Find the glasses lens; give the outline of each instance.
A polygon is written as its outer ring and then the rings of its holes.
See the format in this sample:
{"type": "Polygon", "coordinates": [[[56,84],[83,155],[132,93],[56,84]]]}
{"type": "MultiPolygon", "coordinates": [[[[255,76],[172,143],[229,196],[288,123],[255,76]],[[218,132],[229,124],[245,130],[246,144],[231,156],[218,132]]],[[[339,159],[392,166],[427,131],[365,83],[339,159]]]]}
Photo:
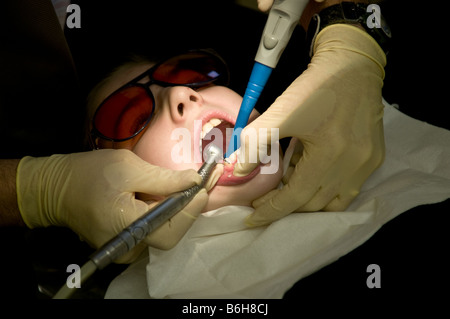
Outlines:
{"type": "Polygon", "coordinates": [[[96,130],[105,137],[114,140],[124,140],[132,137],[141,131],[146,125],[150,119],[153,109],[153,100],[148,94],[145,88],[138,86],[133,86],[122,89],[110,96],[98,109],[94,119],[94,125],[96,130]]]}
{"type": "Polygon", "coordinates": [[[169,83],[176,85],[200,85],[220,79],[227,81],[228,71],[224,62],[217,56],[203,52],[192,52],[174,57],[164,62],[155,69],[153,73],[153,78],[158,81],[169,83]]]}

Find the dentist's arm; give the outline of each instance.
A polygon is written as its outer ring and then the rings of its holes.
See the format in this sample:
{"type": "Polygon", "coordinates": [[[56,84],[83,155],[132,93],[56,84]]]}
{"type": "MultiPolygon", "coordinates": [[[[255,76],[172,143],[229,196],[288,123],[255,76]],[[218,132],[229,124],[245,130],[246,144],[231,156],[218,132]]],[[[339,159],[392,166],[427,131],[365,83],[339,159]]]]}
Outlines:
{"type": "MultiPolygon", "coordinates": [[[[248,218],[248,224],[255,226],[269,223],[293,212],[324,211],[337,211],[344,210],[359,192],[362,185],[375,169],[380,166],[384,158],[383,111],[381,87],[382,89],[386,59],[384,52],[370,35],[356,26],[337,24],[326,28],[317,35],[314,45],[313,57],[308,67],[262,115],[245,129],[279,128],[279,137],[296,137],[298,146],[295,148],[300,152],[291,159],[291,167],[285,177],[286,183],[282,189],[273,191],[252,203],[257,210],[248,218]]],[[[239,158],[234,173],[238,175],[247,175],[257,164],[246,163],[244,158],[239,158]]],[[[241,148],[245,148],[248,155],[250,146],[241,140],[241,148]]]]}
{"type": "MultiPolygon", "coordinates": [[[[134,221],[149,209],[149,205],[135,198],[135,192],[150,194],[161,197],[201,183],[201,178],[195,170],[175,171],[151,165],[128,150],[100,150],[87,152],[36,158],[26,157],[20,160],[4,161],[0,171],[7,179],[1,181],[1,188],[7,191],[1,194],[1,226],[16,226],[25,225],[31,228],[53,226],[61,226],[70,228],[93,247],[98,248],[134,221]]],[[[196,196],[183,210],[154,233],[150,234],[145,243],[165,250],[177,243],[188,229],[207,203],[208,197],[206,191],[202,190],[196,196]]],[[[130,262],[140,253],[145,246],[144,242],[122,258],[117,262],[130,262]]]]}
{"type": "Polygon", "coordinates": [[[20,160],[14,159],[2,159],[0,162],[0,227],[11,226],[25,226],[19,211],[17,203],[16,188],[16,171],[19,161],[20,160]]]}

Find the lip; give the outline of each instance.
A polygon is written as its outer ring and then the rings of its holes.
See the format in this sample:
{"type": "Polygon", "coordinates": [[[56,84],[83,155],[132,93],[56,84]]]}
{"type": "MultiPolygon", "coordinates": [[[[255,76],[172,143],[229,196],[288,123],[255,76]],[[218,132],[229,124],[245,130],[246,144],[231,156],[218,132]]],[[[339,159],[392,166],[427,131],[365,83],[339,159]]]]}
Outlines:
{"type": "Polygon", "coordinates": [[[219,179],[216,184],[218,186],[231,186],[240,185],[245,183],[251,180],[257,175],[259,174],[260,170],[260,166],[259,166],[252,171],[249,175],[241,177],[234,176],[233,173],[234,167],[236,163],[237,162],[230,164],[224,164],[224,170],[222,175],[219,179]]]}
{"type": "MultiPolygon", "coordinates": [[[[200,144],[199,146],[200,137],[203,125],[209,121],[213,118],[217,118],[226,121],[230,123],[234,126],[237,119],[226,112],[214,110],[206,113],[201,116],[198,120],[201,120],[201,126],[195,128],[193,136],[194,153],[196,158],[200,159],[203,164],[203,157],[200,151],[200,144]]],[[[230,164],[224,163],[224,170],[222,175],[219,179],[216,184],[218,186],[233,186],[243,184],[249,181],[255,177],[260,171],[260,166],[254,169],[249,175],[241,177],[234,176],[233,172],[236,161],[230,164]]]]}

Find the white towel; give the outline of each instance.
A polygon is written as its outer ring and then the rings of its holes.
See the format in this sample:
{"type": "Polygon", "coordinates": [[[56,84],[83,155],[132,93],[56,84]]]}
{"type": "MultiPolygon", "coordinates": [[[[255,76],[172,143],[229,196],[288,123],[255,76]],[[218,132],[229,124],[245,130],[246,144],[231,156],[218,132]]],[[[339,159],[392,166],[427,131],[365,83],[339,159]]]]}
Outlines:
{"type": "Polygon", "coordinates": [[[105,298],[280,298],[300,279],[335,261],[363,243],[388,221],[402,213],[418,205],[440,202],[450,197],[450,131],[410,118],[385,102],[385,114],[386,158],[384,164],[367,180],[358,196],[345,212],[323,212],[303,214],[292,214],[266,227],[247,229],[243,223],[244,218],[251,212],[253,208],[229,206],[201,215],[175,248],[165,251],[149,248],[149,253],[112,281],[105,298]]]}

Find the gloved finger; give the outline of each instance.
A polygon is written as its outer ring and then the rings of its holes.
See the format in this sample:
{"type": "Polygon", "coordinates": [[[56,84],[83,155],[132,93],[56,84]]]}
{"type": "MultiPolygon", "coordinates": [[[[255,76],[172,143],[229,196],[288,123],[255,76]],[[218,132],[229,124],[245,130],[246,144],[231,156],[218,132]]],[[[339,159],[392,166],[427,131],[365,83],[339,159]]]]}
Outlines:
{"type": "Polygon", "coordinates": [[[299,207],[294,212],[311,212],[320,211],[324,209],[324,207],[337,198],[341,196],[337,193],[337,189],[336,185],[323,185],[325,186],[320,186],[319,190],[313,196],[306,204],[299,207]]]}
{"type": "MultiPolygon", "coordinates": [[[[329,203],[337,198],[344,200],[344,196],[339,194],[344,194],[344,191],[349,189],[347,185],[342,185],[341,181],[349,178],[345,176],[341,176],[335,172],[334,167],[330,167],[329,171],[324,172],[322,180],[318,185],[316,193],[304,204],[294,209],[295,212],[311,212],[323,210],[329,203]]],[[[256,200],[253,203],[255,207],[259,207],[266,203],[270,199],[277,193],[273,193],[256,200]]],[[[349,202],[347,197],[353,198],[357,195],[358,191],[354,191],[350,197],[350,195],[345,197],[345,202],[349,202]]],[[[292,173],[294,173],[295,168],[292,166],[292,173]]],[[[289,183],[288,179],[287,183],[289,183]]]]}
{"type": "Polygon", "coordinates": [[[258,226],[268,224],[275,220],[279,219],[291,213],[311,200],[321,189],[323,177],[333,164],[327,161],[320,161],[318,162],[314,159],[326,156],[322,149],[315,147],[305,148],[304,153],[295,167],[291,177],[290,178],[288,184],[284,185],[282,189],[275,190],[256,200],[252,203],[256,210],[246,219],[249,226],[258,226]]]}
{"type": "Polygon", "coordinates": [[[154,167],[143,170],[141,176],[136,176],[134,180],[130,182],[128,191],[147,193],[155,195],[165,195],[186,189],[202,182],[201,176],[193,169],[184,170],[180,171],[167,169],[159,167],[154,167]]]}
{"type": "Polygon", "coordinates": [[[255,227],[269,224],[274,221],[282,218],[288,215],[296,209],[299,205],[294,194],[296,193],[294,188],[293,188],[288,184],[281,189],[277,190],[273,190],[262,197],[253,202],[254,209],[256,210],[246,218],[246,224],[250,227],[255,227]]]}
{"type": "Polygon", "coordinates": [[[358,194],[359,192],[350,194],[342,195],[338,195],[326,205],[323,209],[325,211],[330,211],[334,212],[343,211],[347,209],[347,208],[354,199],[358,194]]]}
{"type": "Polygon", "coordinates": [[[240,138],[241,146],[230,158],[231,159],[235,156],[237,161],[234,167],[233,175],[238,176],[245,176],[251,173],[261,162],[265,163],[264,156],[271,154],[270,150],[276,147],[279,147],[280,132],[278,124],[282,122],[286,114],[281,114],[279,109],[276,105],[272,105],[263,115],[253,121],[242,130],[240,138]]]}
{"type": "Polygon", "coordinates": [[[146,244],[159,249],[168,250],[175,246],[181,239],[202,211],[207,203],[209,198],[205,189],[202,189],[192,200],[186,207],[154,231],[144,240],[146,244]]]}
{"type": "MultiPolygon", "coordinates": [[[[256,209],[254,213],[247,217],[246,224],[251,227],[266,225],[274,221],[282,218],[288,215],[292,212],[312,212],[324,210],[327,211],[340,211],[345,210],[357,194],[357,192],[345,196],[337,194],[336,187],[325,187],[319,186],[315,194],[311,194],[311,199],[303,205],[292,209],[293,206],[287,204],[289,200],[281,197],[283,193],[279,190],[273,190],[262,197],[254,201],[253,205],[256,209]]],[[[296,194],[286,196],[291,196],[296,194]]]]}
{"type": "MultiPolygon", "coordinates": [[[[262,197],[254,201],[253,205],[256,209],[255,213],[247,217],[246,224],[251,227],[266,225],[274,221],[282,218],[290,214],[287,207],[280,207],[278,211],[274,212],[276,198],[279,194],[279,190],[273,190],[262,197]]],[[[335,191],[331,189],[324,189],[320,186],[316,193],[312,195],[312,198],[304,205],[291,211],[294,212],[313,212],[322,210],[328,204],[342,205],[349,204],[353,198],[345,198],[345,203],[343,197],[336,195],[335,191]],[[338,200],[342,200],[339,203],[338,200]]],[[[333,209],[336,207],[344,207],[340,210],[344,210],[346,206],[329,206],[333,209]]]]}
{"type": "Polygon", "coordinates": [[[344,211],[353,198],[357,196],[363,183],[373,170],[372,161],[364,156],[360,148],[356,147],[352,147],[343,152],[341,156],[335,156],[332,164],[328,169],[323,171],[321,180],[319,184],[318,190],[309,201],[295,210],[297,212],[308,212],[325,210],[330,209],[344,211]],[[335,202],[333,206],[328,206],[331,202],[335,202]]]}
{"type": "Polygon", "coordinates": [[[283,184],[288,184],[289,180],[293,173],[295,169],[295,167],[301,158],[303,151],[304,148],[302,143],[297,139],[296,138],[292,138],[287,149],[286,150],[285,154],[285,158],[289,158],[289,163],[284,175],[283,174],[282,180],[283,184]]]}
{"type": "Polygon", "coordinates": [[[202,180],[194,169],[178,171],[152,165],[143,160],[133,153],[125,150],[117,150],[118,156],[124,156],[124,160],[115,162],[109,165],[104,168],[104,176],[111,185],[121,185],[122,191],[131,192],[137,192],[148,193],[154,195],[165,195],[188,188],[196,184],[200,184],[202,180]]]}
{"type": "MultiPolygon", "coordinates": [[[[359,193],[364,183],[373,172],[383,163],[385,151],[382,127],[381,122],[379,126],[375,131],[372,142],[363,144],[352,144],[343,154],[343,156],[335,161],[335,166],[327,173],[328,178],[324,180],[323,184],[329,187],[328,197],[318,201],[318,203],[315,207],[325,211],[341,211],[345,210],[359,193]],[[329,199],[330,195],[334,195],[332,199],[329,199]]],[[[300,207],[299,210],[305,210],[305,207],[300,207]]],[[[308,210],[313,209],[311,206],[308,210]]]]}
{"type": "MultiPolygon", "coordinates": [[[[127,193],[123,193],[115,199],[114,204],[111,210],[103,213],[109,214],[107,218],[102,218],[103,221],[100,227],[93,229],[96,234],[92,241],[80,235],[80,239],[86,241],[89,245],[98,249],[113,237],[119,233],[149,210],[149,205],[140,200],[136,200],[132,194],[127,193]]],[[[114,261],[115,263],[124,264],[130,263],[137,259],[147,245],[145,243],[141,242],[128,252],[114,261]]],[[[86,230],[90,228],[90,225],[83,224],[83,229],[86,230]]]]}
{"type": "Polygon", "coordinates": [[[273,0],[257,0],[258,5],[258,9],[263,12],[264,12],[268,11],[271,7],[273,3],[273,0]]]}
{"type": "Polygon", "coordinates": [[[219,179],[222,175],[224,171],[224,164],[220,163],[218,163],[214,169],[210,174],[210,176],[206,182],[204,187],[208,193],[215,185],[219,179]]]}
{"type": "Polygon", "coordinates": [[[290,178],[294,172],[295,168],[295,166],[289,166],[286,170],[286,171],[282,178],[282,183],[285,184],[283,185],[288,184],[290,178]]]}
{"type": "Polygon", "coordinates": [[[323,207],[323,211],[341,211],[345,210],[359,193],[364,183],[367,179],[384,161],[384,147],[378,146],[377,149],[383,151],[375,152],[376,153],[370,152],[370,155],[367,155],[368,159],[364,162],[361,161],[360,167],[355,170],[354,173],[346,178],[341,178],[345,181],[340,187],[335,198],[331,200],[328,204],[323,207]]]}
{"type": "MultiPolygon", "coordinates": [[[[285,173],[282,178],[283,186],[289,183],[290,178],[295,171],[295,167],[301,158],[304,148],[302,143],[296,138],[291,138],[289,145],[286,150],[285,154],[286,158],[289,158],[289,163],[286,169],[285,173]]],[[[253,207],[258,207],[262,205],[266,202],[272,197],[276,194],[276,191],[272,191],[256,199],[253,203],[253,207]]]]}
{"type": "MultiPolygon", "coordinates": [[[[260,164],[258,156],[254,156],[255,152],[258,152],[258,149],[248,143],[243,143],[240,148],[235,153],[237,160],[233,171],[233,175],[239,177],[246,176],[249,174],[260,164]],[[254,153],[251,155],[249,154],[254,153]]],[[[231,155],[230,158],[233,158],[234,154],[231,155]]]]}
{"type": "MultiPolygon", "coordinates": [[[[309,202],[295,210],[298,212],[328,211],[344,211],[348,207],[355,197],[359,194],[359,190],[361,186],[360,183],[355,183],[352,182],[341,185],[331,184],[322,188],[309,202]]],[[[335,180],[341,180],[337,176],[335,180]]]]}
{"type": "MultiPolygon", "coordinates": [[[[383,152],[374,152],[371,147],[362,146],[356,147],[349,148],[341,157],[335,159],[334,164],[324,175],[320,185],[320,189],[308,203],[296,209],[297,212],[312,211],[344,211],[358,194],[363,184],[376,168],[380,166],[383,161],[383,152]]],[[[377,145],[376,149],[381,149],[377,145]]]]}

